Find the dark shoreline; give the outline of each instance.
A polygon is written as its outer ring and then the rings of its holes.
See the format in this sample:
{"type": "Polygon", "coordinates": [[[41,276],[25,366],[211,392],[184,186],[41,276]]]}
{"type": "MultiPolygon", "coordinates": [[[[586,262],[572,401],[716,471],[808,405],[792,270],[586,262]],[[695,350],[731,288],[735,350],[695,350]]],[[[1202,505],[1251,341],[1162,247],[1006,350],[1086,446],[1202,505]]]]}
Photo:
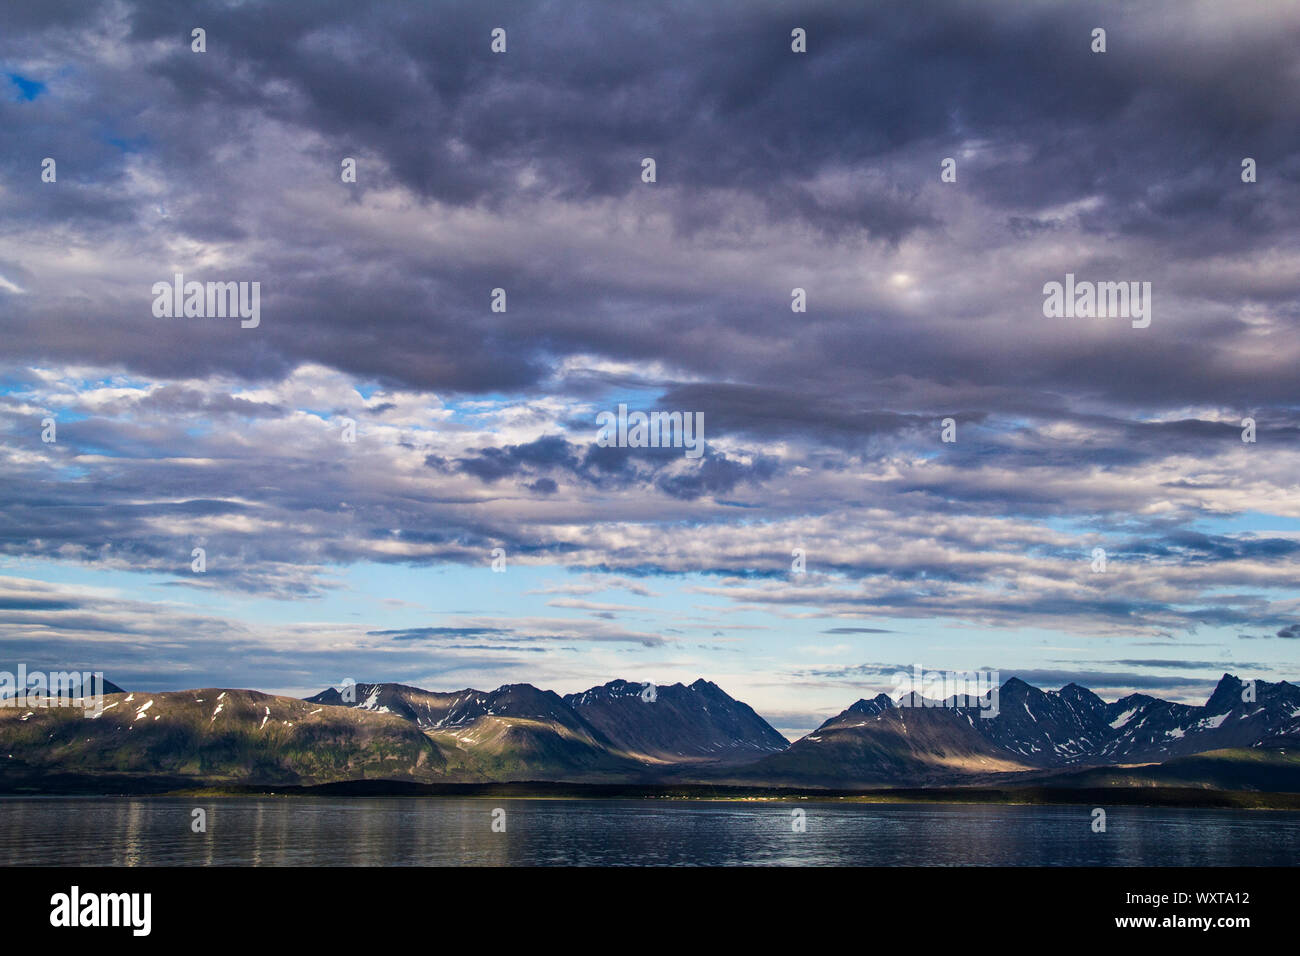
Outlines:
{"type": "Polygon", "coordinates": [[[829,789],[696,784],[670,785],[539,782],[423,784],[406,781],[365,780],[306,785],[204,783],[182,778],[93,777],[74,775],[53,775],[36,780],[0,781],[0,796],[190,796],[215,798],[231,796],[465,798],[750,801],[810,801],[884,804],[902,803],[1014,805],[1061,805],[1178,807],[1208,809],[1255,809],[1300,810],[1300,793],[1205,789],[1188,787],[988,787],[829,789]]]}

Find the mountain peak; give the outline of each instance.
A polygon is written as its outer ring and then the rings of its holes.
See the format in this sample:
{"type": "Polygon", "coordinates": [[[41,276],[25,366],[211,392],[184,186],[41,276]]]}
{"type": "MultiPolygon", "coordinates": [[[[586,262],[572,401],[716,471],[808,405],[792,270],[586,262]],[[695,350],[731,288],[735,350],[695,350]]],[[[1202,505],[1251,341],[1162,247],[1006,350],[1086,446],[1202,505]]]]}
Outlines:
{"type": "Polygon", "coordinates": [[[895,703],[887,694],[881,693],[870,699],[860,699],[846,709],[845,713],[854,712],[872,715],[881,713],[894,707],[895,703]]]}
{"type": "Polygon", "coordinates": [[[656,762],[723,762],[752,759],[763,754],[783,750],[789,743],[745,703],[735,700],[714,683],[701,678],[688,685],[677,683],[658,686],[655,696],[642,695],[648,683],[616,681],[578,693],[566,695],[562,700],[585,722],[602,734],[624,753],[656,762]]]}
{"type": "Polygon", "coordinates": [[[1244,683],[1232,674],[1224,673],[1213,692],[1206,702],[1205,708],[1212,713],[1219,713],[1229,710],[1241,702],[1241,694],[1244,683]]]}
{"type": "Polygon", "coordinates": [[[1093,691],[1075,682],[1070,682],[1062,687],[1057,694],[1063,700],[1070,703],[1076,703],[1095,709],[1106,707],[1105,701],[1093,691]]]}
{"type": "Polygon", "coordinates": [[[1012,676],[1005,681],[1000,689],[1000,693],[1005,694],[1009,693],[1018,694],[1025,694],[1031,692],[1043,693],[1039,689],[1016,676],[1012,676]]]}

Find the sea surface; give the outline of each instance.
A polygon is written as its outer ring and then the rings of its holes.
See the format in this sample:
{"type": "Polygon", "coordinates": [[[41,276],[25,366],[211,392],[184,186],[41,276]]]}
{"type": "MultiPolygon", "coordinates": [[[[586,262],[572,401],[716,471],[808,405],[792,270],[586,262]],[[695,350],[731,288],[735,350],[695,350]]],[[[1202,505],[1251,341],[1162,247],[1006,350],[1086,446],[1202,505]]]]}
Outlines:
{"type": "Polygon", "coordinates": [[[1225,866],[1296,865],[1300,860],[1300,812],[1117,807],[1107,810],[1105,833],[1094,832],[1091,807],[689,801],[436,798],[269,797],[203,798],[141,797],[0,797],[0,863],[7,865],[383,866],[726,865],[890,866],[895,865],[1225,866]],[[195,808],[206,811],[206,832],[194,832],[195,808]]]}

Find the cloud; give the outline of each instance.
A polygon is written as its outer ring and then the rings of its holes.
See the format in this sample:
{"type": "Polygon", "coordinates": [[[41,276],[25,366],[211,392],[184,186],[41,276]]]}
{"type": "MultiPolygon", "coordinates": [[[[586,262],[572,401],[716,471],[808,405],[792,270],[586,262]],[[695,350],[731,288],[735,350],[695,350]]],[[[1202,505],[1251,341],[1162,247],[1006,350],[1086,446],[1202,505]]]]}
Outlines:
{"type": "Polygon", "coordinates": [[[448,637],[461,638],[508,636],[509,630],[497,628],[428,627],[417,627],[392,630],[382,630],[368,631],[367,636],[387,637],[397,641],[431,639],[448,637]]]}
{"type": "MultiPolygon", "coordinates": [[[[1300,238],[1295,215],[1300,10],[1266,3],[1229,11],[1212,2],[1101,3],[1112,49],[1098,57],[1070,6],[939,3],[921,11],[814,2],[799,9],[810,52],[789,52],[790,10],[768,3],[670,3],[651,10],[453,3],[398,11],[384,4],[199,5],[211,52],[194,55],[173,11],[128,1],[0,9],[5,230],[0,237],[0,557],[156,576],[176,604],[228,595],[309,602],[334,594],[347,567],[472,566],[502,546],[514,565],[568,569],[576,598],[670,580],[778,626],[810,620],[865,622],[826,633],[893,633],[885,618],[1143,639],[1225,629],[1295,638],[1300,417],[1295,408],[1300,238]],[[1152,282],[1153,323],[1043,317],[1042,286],[1065,276],[1152,282]],[[703,413],[707,450],[597,448],[594,415],[618,405],[703,413]],[[153,317],[151,286],[180,272],[198,281],[259,281],[263,322],[153,317]],[[510,53],[490,55],[487,32],[508,12],[510,53]],[[39,158],[57,158],[58,182],[39,182],[39,158]],[[789,574],[793,547],[807,551],[807,576],[789,574]],[[187,570],[194,546],[209,555],[204,576],[187,570]],[[657,159],[658,182],[640,181],[642,157],[657,159]],[[1259,161],[1258,183],[1240,181],[1245,156],[1259,161]],[[340,181],[342,158],[357,159],[357,183],[340,181]],[[957,183],[939,181],[943,158],[957,160],[957,183]],[[1095,547],[1108,553],[1106,574],[1088,568],[1095,547]],[[1241,442],[1244,417],[1257,420],[1257,442],[1241,442]],[[508,311],[490,309],[494,288],[508,291],[508,311]],[[807,292],[807,312],[791,311],[793,288],[807,292]],[[956,443],[939,439],[943,419],[956,421],[956,443]],[[58,441],[41,440],[44,419],[57,421],[58,441]]],[[[536,621],[361,630],[385,644],[465,640],[479,649],[541,641],[676,646],[605,619],[565,623],[536,621]]],[[[3,613],[41,615],[62,634],[162,637],[138,606],[28,593],[3,613]]],[[[616,600],[590,603],[591,614],[627,613],[616,600]]],[[[199,629],[235,627],[194,613],[199,629]]],[[[476,658],[500,673],[495,650],[476,658]]]]}

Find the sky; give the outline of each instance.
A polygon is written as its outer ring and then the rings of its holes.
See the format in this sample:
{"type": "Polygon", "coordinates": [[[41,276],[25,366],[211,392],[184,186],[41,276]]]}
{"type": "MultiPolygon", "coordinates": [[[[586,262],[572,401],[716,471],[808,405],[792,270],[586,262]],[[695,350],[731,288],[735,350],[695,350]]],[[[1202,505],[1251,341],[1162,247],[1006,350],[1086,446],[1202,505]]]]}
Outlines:
{"type": "Polygon", "coordinates": [[[348,678],[449,690],[525,682],[567,693],[619,678],[660,684],[709,678],[794,737],[861,698],[892,690],[897,670],[989,668],[1048,689],[1075,680],[1111,699],[1136,691],[1201,703],[1221,675],[1293,680],[1300,643],[1300,4],[1155,0],[1145,3],[652,3],[46,2],[0,6],[0,670],[91,669],[132,690],[241,686],[304,696],[348,678]],[[619,408],[703,415],[704,450],[602,446],[596,416],[619,408]],[[185,281],[259,283],[260,318],[158,315],[154,285],[185,281]],[[1148,326],[1119,315],[1046,315],[1046,284],[1150,282],[1148,326]]]}

